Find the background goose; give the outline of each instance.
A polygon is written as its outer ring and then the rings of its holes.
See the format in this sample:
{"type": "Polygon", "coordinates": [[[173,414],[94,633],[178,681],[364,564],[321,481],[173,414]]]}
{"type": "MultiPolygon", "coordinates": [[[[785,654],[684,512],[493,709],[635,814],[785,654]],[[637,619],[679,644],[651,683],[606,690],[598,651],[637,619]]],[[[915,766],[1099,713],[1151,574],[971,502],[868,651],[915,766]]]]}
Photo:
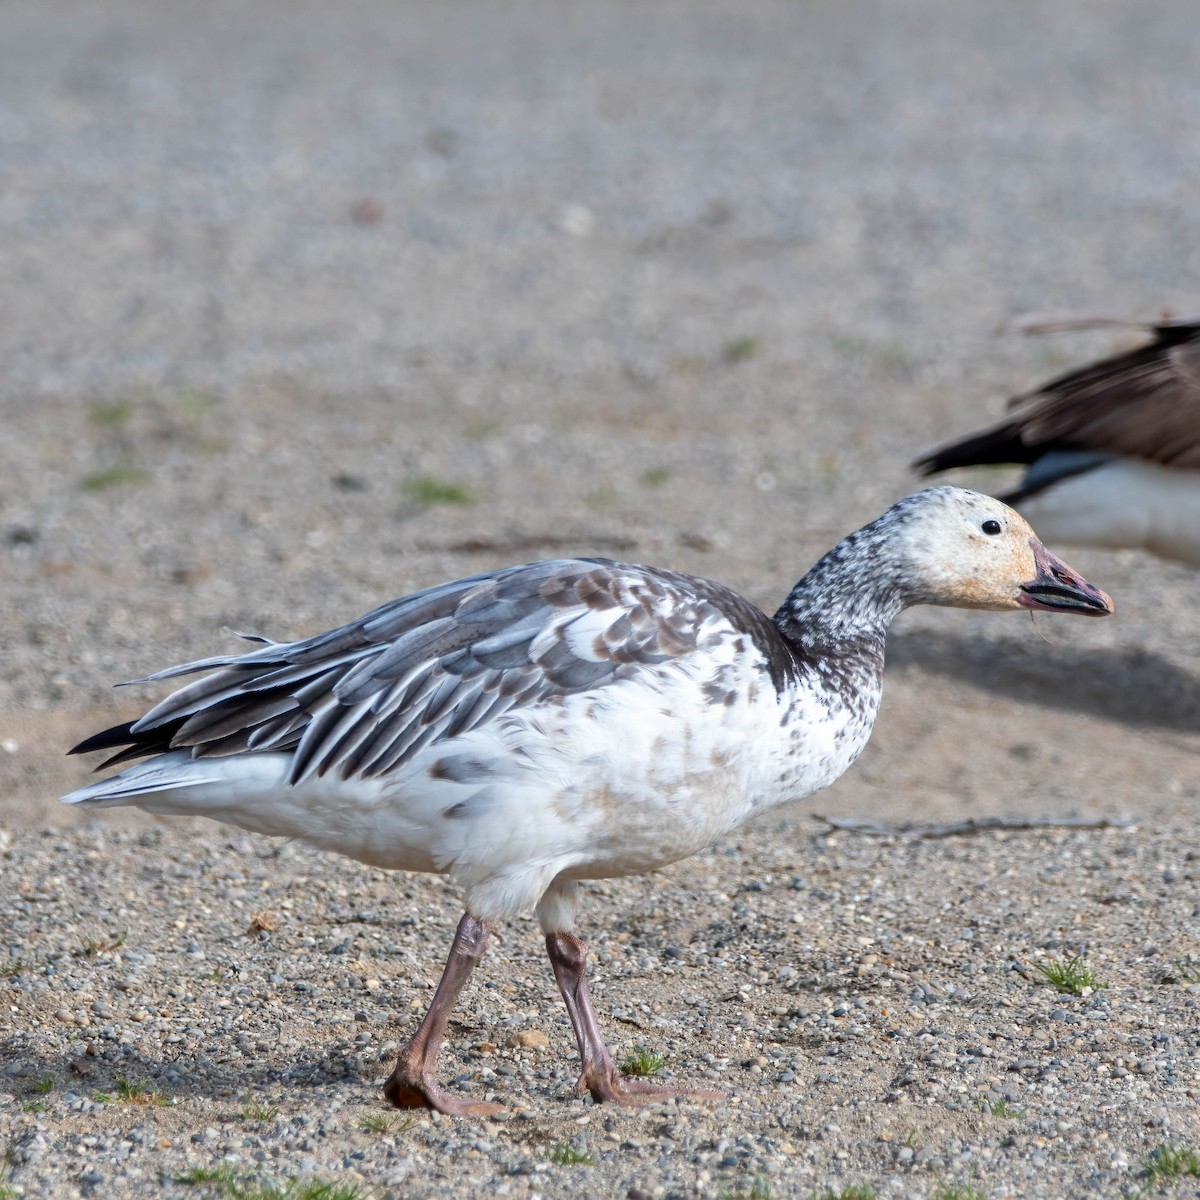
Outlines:
{"type": "Polygon", "coordinates": [[[979,464],[1025,464],[1027,469],[1020,488],[1003,496],[1051,539],[1116,548],[1141,548],[1200,567],[1200,316],[1139,324],[1100,316],[1052,318],[1028,317],[1013,324],[1027,334],[1108,328],[1135,328],[1153,331],[1154,341],[1066,374],[1010,400],[1011,417],[995,427],[938,449],[914,464],[923,474],[979,464]]]}
{"type": "Polygon", "coordinates": [[[165,670],[151,680],[207,672],[135,720],[90,737],[72,751],[117,750],[103,766],[145,756],[149,759],[64,797],[70,803],[137,806],[156,813],[203,815],[266,834],[297,837],[379,867],[445,873],[464,890],[466,904],[440,985],[416,1034],[402,1051],[384,1091],[393,1103],[464,1115],[495,1110],[451,1096],[435,1081],[434,1064],[452,1007],[501,920],[534,908],[577,1040],[584,1085],[597,1100],[629,1101],[667,1089],[621,1079],[595,1021],[585,975],[586,946],[574,932],[579,880],[643,873],[692,854],[756,813],[830,785],[864,749],[880,702],[885,634],[897,613],[913,604],[1107,614],[1111,601],[1045,550],[1023,519],[996,499],[944,486],[910,496],[838,544],[796,584],[772,619],[719,584],[666,570],[590,558],[533,563],[448,583],[393,601],[330,633],[292,643],[267,642],[240,656],[220,656],[165,670]]]}

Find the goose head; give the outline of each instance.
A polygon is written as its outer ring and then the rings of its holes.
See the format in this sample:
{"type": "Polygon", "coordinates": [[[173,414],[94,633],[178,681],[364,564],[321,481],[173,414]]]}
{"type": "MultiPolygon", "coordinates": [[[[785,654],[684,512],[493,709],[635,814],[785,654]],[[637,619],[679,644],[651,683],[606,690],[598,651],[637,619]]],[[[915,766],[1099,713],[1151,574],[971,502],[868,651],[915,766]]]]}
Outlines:
{"type": "Polygon", "coordinates": [[[1095,616],[1112,614],[1112,599],[1044,547],[1028,523],[1016,511],[992,497],[960,488],[940,486],[912,495],[894,507],[903,514],[903,531],[898,539],[906,602],[989,610],[1021,609],[1095,616]]]}

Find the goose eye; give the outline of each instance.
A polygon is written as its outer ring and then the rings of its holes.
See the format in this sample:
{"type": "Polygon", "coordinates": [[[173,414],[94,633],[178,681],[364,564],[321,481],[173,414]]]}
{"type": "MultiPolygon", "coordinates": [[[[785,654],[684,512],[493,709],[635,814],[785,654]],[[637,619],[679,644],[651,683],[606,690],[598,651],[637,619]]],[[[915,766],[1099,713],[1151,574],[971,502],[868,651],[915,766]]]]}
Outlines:
{"type": "Polygon", "coordinates": [[[981,526],[982,531],[988,535],[999,535],[1002,531],[1002,527],[1000,521],[993,519],[988,519],[983,522],[981,526]]]}

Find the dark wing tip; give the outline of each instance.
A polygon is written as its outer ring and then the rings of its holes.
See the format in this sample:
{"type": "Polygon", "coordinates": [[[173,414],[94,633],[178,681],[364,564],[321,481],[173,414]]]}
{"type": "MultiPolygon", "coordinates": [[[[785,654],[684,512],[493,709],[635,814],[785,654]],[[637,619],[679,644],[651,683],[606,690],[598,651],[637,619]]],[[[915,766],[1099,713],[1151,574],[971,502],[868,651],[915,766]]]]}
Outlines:
{"type": "Polygon", "coordinates": [[[96,751],[113,750],[117,751],[96,766],[96,771],[141,757],[163,752],[171,749],[171,740],[181,722],[170,723],[162,727],[140,733],[133,732],[134,720],[107,729],[93,735],[68,750],[67,755],[87,754],[96,751]]]}
{"type": "Polygon", "coordinates": [[[910,465],[911,469],[921,476],[926,477],[948,468],[942,461],[942,455],[937,451],[933,451],[912,461],[910,465]]]}
{"type": "Polygon", "coordinates": [[[67,751],[68,755],[86,754],[96,751],[124,747],[137,740],[132,731],[133,721],[129,721],[94,734],[80,742],[67,751]]]}
{"type": "Polygon", "coordinates": [[[989,465],[1028,464],[1040,454],[1041,450],[1025,445],[1018,425],[1013,421],[941,446],[913,462],[913,469],[923,476],[935,474],[952,468],[989,465]]]}

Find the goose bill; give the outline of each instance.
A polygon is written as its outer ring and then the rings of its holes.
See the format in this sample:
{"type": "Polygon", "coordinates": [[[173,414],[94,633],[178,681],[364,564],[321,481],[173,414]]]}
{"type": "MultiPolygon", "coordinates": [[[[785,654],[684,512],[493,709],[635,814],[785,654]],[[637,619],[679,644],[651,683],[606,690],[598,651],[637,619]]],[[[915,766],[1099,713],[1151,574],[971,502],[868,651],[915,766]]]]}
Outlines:
{"type": "Polygon", "coordinates": [[[1113,603],[1107,594],[1087,581],[1080,575],[1048,551],[1036,539],[1031,539],[1037,572],[1033,580],[1021,585],[1018,604],[1031,609],[1094,616],[1110,615],[1113,611],[1113,603]]]}

